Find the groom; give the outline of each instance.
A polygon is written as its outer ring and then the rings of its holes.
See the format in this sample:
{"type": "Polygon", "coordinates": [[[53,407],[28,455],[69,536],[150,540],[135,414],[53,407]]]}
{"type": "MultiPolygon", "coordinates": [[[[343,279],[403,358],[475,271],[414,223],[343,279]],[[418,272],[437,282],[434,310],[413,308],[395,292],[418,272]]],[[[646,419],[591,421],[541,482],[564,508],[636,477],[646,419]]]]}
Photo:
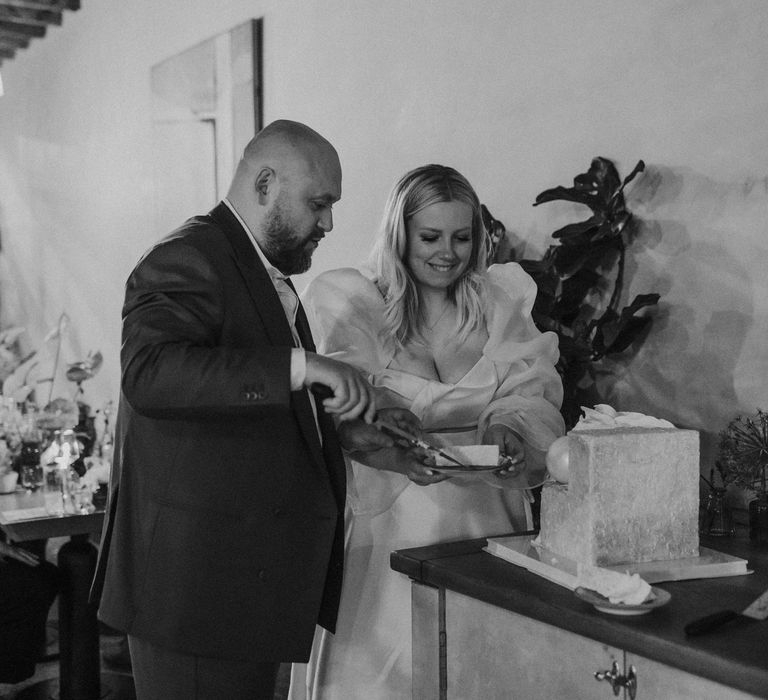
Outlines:
{"type": "Polygon", "coordinates": [[[121,394],[109,507],[93,591],[104,623],[127,632],[138,699],[272,698],[279,662],[307,660],[316,623],[334,630],[341,585],[345,468],[332,417],[345,422],[354,449],[389,447],[391,441],[368,426],[376,410],[372,390],[354,368],[316,354],[306,319],[287,276],[308,270],[314,249],[332,228],[332,205],[341,197],[341,168],[336,151],[328,141],[304,124],[279,120],[265,127],[247,146],[226,198],[206,215],[192,218],[146,253],[128,278],[123,314],[121,394]],[[310,389],[321,384],[330,391],[315,397],[310,389]]]}

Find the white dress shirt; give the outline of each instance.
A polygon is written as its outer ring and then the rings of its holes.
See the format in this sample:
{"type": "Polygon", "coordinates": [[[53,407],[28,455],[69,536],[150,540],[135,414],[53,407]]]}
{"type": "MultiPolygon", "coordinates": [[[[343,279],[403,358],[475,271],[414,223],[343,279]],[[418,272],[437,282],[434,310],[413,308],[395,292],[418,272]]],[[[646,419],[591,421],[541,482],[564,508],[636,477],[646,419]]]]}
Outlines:
{"type": "Polygon", "coordinates": [[[271,264],[263,252],[253,233],[226,197],[223,201],[246,231],[247,231],[257,253],[268,272],[278,294],[290,326],[296,347],[292,349],[290,368],[290,385],[293,392],[303,387],[306,376],[306,358],[305,351],[301,346],[295,323],[298,306],[298,299],[295,292],[286,282],[286,276],[271,264]]]}

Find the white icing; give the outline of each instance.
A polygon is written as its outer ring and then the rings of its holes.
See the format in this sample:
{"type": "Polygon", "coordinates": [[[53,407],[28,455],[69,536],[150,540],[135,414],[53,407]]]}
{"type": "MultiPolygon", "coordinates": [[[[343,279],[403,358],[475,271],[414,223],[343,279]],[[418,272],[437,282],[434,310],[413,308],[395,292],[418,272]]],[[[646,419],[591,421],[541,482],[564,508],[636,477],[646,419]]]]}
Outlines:
{"type": "Polygon", "coordinates": [[[598,404],[593,408],[581,407],[584,414],[572,431],[608,429],[637,427],[650,428],[675,428],[672,423],[664,419],[656,418],[637,412],[619,412],[605,404],[598,404]]]}
{"type": "Polygon", "coordinates": [[[580,564],[578,568],[578,585],[595,591],[607,598],[612,604],[638,605],[644,602],[648,597],[651,591],[651,586],[636,573],[632,575],[613,571],[598,567],[585,566],[580,564]]]}

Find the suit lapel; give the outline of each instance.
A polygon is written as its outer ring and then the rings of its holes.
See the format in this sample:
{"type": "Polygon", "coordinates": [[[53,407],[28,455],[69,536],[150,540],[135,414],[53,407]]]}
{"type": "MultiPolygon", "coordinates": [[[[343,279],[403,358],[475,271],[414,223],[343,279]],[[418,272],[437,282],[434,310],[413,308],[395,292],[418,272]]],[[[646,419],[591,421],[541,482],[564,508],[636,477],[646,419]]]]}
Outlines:
{"type": "Polygon", "coordinates": [[[210,212],[225,234],[232,249],[232,259],[239,270],[250,295],[253,299],[255,310],[261,318],[263,326],[271,342],[275,345],[293,346],[293,337],[284,310],[269,274],[257,254],[249,234],[243,228],[227,206],[221,203],[210,212]]]}

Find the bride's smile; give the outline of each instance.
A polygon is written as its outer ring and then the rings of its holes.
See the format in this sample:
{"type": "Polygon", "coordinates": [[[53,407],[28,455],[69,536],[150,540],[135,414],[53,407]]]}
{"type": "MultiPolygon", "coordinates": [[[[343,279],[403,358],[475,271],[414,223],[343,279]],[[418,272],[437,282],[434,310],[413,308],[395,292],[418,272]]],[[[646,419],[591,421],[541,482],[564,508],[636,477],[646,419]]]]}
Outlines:
{"type": "Polygon", "coordinates": [[[405,262],[412,274],[421,294],[429,290],[446,290],[463,274],[469,262],[472,251],[472,208],[463,201],[449,201],[430,204],[412,215],[407,223],[408,238],[405,262]]]}

